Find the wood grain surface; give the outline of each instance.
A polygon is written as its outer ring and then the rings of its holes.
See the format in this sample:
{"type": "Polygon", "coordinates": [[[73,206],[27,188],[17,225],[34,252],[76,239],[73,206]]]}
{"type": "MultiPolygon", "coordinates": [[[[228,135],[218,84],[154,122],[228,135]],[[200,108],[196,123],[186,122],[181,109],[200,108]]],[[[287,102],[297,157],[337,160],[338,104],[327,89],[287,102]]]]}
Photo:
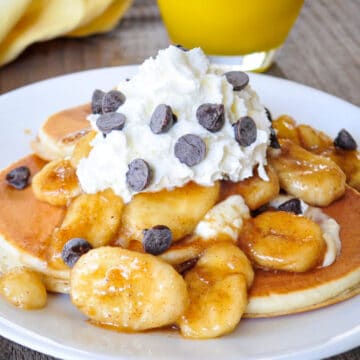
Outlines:
{"type": "MultiPolygon", "coordinates": [[[[272,75],[288,79],[314,87],[337,96],[360,106],[360,0],[305,0],[305,4],[298,19],[285,44],[277,56],[275,62],[268,72],[272,75]]],[[[117,27],[111,33],[80,39],[62,38],[33,45],[26,50],[17,60],[0,69],[0,94],[27,84],[58,75],[94,68],[137,63],[141,63],[146,57],[156,54],[157,50],[167,46],[169,41],[159,15],[155,0],[135,0],[134,4],[117,27]]],[[[25,348],[19,345],[0,337],[0,360],[48,360],[53,358],[25,348]]],[[[360,360],[360,348],[332,357],[331,360],[360,360]]]]}

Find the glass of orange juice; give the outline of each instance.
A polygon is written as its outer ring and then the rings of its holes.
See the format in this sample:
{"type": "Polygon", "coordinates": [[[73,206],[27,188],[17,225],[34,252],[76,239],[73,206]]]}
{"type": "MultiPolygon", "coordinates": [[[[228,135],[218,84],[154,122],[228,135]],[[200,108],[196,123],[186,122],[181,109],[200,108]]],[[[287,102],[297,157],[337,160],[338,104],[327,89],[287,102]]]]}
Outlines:
{"type": "Polygon", "coordinates": [[[271,65],[276,51],[284,42],[299,13],[304,0],[158,0],[160,11],[171,40],[175,44],[180,44],[186,48],[200,47],[217,62],[224,62],[230,64],[239,65],[240,70],[249,71],[264,71],[271,65]]]}

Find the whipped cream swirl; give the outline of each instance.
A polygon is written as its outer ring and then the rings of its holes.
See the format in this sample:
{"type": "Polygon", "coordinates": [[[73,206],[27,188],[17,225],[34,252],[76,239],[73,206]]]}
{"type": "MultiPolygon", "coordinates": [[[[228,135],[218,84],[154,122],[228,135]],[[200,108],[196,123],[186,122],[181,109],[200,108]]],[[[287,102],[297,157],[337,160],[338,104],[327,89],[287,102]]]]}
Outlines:
{"type": "Polygon", "coordinates": [[[129,162],[140,157],[149,164],[153,173],[151,182],[144,191],[153,192],[182,186],[190,181],[205,186],[212,186],[216,180],[225,179],[239,181],[252,175],[254,166],[258,165],[258,172],[262,178],[268,179],[264,168],[266,164],[266,151],[269,140],[269,124],[264,108],[255,92],[247,85],[242,91],[235,91],[221,71],[211,66],[209,61],[201,49],[196,48],[186,52],[173,46],[159,52],[156,58],[150,58],[141,65],[137,74],[129,81],[122,81],[117,88],[126,96],[126,101],[117,111],[125,115],[126,121],[122,131],[113,131],[104,138],[95,125],[98,115],[91,115],[89,119],[94,129],[99,132],[91,144],[93,147],[88,157],[81,160],[76,170],[83,192],[94,193],[110,188],[126,202],[130,201],[135,192],[126,185],[126,174],[129,162]],[[206,143],[206,157],[197,165],[190,167],[180,162],[174,154],[174,146],[178,139],[185,134],[193,134],[199,136],[206,143]],[[225,112],[225,123],[220,131],[212,133],[200,125],[196,117],[197,108],[204,103],[223,104],[225,112]],[[152,113],[159,104],[168,104],[178,119],[168,132],[161,134],[153,134],[149,125],[152,113]],[[233,125],[242,116],[251,116],[257,127],[256,141],[246,147],[241,147],[234,137],[233,125]]]}

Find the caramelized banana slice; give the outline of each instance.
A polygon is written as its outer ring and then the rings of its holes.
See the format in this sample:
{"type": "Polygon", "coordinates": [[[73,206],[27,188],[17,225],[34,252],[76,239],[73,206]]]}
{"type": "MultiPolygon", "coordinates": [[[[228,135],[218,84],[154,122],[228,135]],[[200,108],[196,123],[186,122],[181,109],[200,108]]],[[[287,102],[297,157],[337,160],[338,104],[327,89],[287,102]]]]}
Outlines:
{"type": "Polygon", "coordinates": [[[347,183],[351,186],[360,191],[360,152],[355,150],[344,150],[336,148],[333,144],[333,140],[328,136],[326,134],[307,125],[296,125],[295,121],[289,117],[284,115],[273,121],[273,126],[277,131],[278,137],[290,139],[312,153],[328,158],[335,162],[342,170],[345,174],[347,183]]]}
{"type": "Polygon", "coordinates": [[[188,272],[185,276],[185,280],[187,284],[190,298],[190,305],[186,312],[182,315],[178,322],[182,335],[188,338],[211,338],[223,335],[233,330],[241,319],[247,305],[247,289],[252,283],[254,274],[249,261],[239,248],[229,242],[214,244],[206,250],[193,269],[188,272]]]}
{"type": "Polygon", "coordinates": [[[247,206],[252,210],[256,209],[267,203],[279,194],[280,187],[279,182],[278,176],[274,170],[271,166],[266,166],[266,172],[269,178],[268,182],[262,179],[261,179],[257,173],[257,172],[251,177],[240,182],[223,181],[221,185],[221,190],[220,197],[223,199],[233,194],[237,194],[241,195],[244,199],[247,206]]]}
{"type": "Polygon", "coordinates": [[[86,158],[89,154],[92,148],[90,144],[97,134],[95,131],[91,131],[88,133],[79,140],[74,149],[70,158],[70,161],[73,167],[76,168],[81,159],[86,158]]]}
{"type": "Polygon", "coordinates": [[[40,275],[34,271],[27,268],[21,268],[14,268],[1,276],[0,281],[0,293],[7,301],[20,308],[30,310],[39,309],[45,307],[47,300],[47,295],[45,286],[42,281],[40,275]]]}
{"type": "Polygon", "coordinates": [[[58,206],[62,206],[67,204],[69,200],[75,197],[81,193],[81,191],[76,174],[75,169],[68,160],[54,160],[43,167],[41,171],[34,176],[32,182],[32,188],[36,197],[40,200],[44,201],[52,205],[58,206]]]}
{"type": "Polygon", "coordinates": [[[270,152],[269,161],[277,173],[280,181],[280,186],[289,193],[297,197],[314,206],[326,206],[344,194],[345,190],[345,175],[339,167],[331,160],[313,154],[305,150],[288,139],[279,139],[281,146],[281,152],[270,152]]]}
{"type": "Polygon", "coordinates": [[[209,209],[211,209],[218,199],[220,185],[217,182],[214,186],[208,187],[200,186],[194,183],[188,183],[186,186],[169,191],[165,190],[154,193],[141,193],[136,195],[129,204],[125,207],[122,219],[122,226],[120,230],[120,236],[130,240],[136,240],[141,241],[143,236],[143,230],[158,225],[164,225],[170,228],[172,232],[174,242],[193,232],[196,225],[203,217],[209,209]]]}
{"type": "Polygon", "coordinates": [[[171,266],[151,255],[138,253],[115,247],[103,247],[93,250],[82,256],[76,264],[71,273],[71,298],[73,303],[94,322],[114,326],[122,330],[140,331],[160,327],[174,323],[185,311],[188,305],[188,294],[185,281],[171,266]]]}
{"type": "Polygon", "coordinates": [[[301,144],[300,143],[299,137],[296,128],[296,121],[291,117],[287,115],[282,115],[272,122],[272,126],[275,130],[278,138],[285,138],[290,140],[297,144],[301,144]]]}
{"type": "Polygon", "coordinates": [[[324,256],[326,248],[326,244],[322,236],[322,231],[319,225],[305,217],[282,211],[266,212],[248,221],[239,239],[240,246],[254,263],[260,268],[298,272],[305,272],[320,264],[324,256]]]}
{"type": "Polygon", "coordinates": [[[90,242],[93,247],[98,247],[107,245],[116,233],[120,224],[123,207],[123,202],[121,198],[114,194],[112,190],[110,189],[94,194],[82,194],[72,201],[67,211],[66,215],[60,228],[56,229],[51,240],[50,251],[50,260],[53,266],[57,265],[61,267],[65,266],[61,258],[61,252],[65,243],[70,239],[78,237],[83,238],[90,242]]]}

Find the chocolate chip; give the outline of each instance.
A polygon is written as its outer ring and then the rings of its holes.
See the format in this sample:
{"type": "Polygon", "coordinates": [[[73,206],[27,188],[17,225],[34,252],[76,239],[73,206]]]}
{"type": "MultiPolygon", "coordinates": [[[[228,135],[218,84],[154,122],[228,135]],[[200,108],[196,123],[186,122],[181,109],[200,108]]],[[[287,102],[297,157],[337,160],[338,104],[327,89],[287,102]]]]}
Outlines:
{"type": "Polygon", "coordinates": [[[274,209],[268,205],[270,204],[265,204],[256,209],[251,211],[251,217],[255,217],[269,210],[270,210],[274,209]]]}
{"type": "Polygon", "coordinates": [[[122,130],[125,124],[126,118],[124,114],[113,112],[112,113],[108,113],[100,115],[96,121],[96,124],[99,130],[105,135],[110,133],[111,131],[116,130],[122,130]]]}
{"type": "Polygon", "coordinates": [[[72,268],[82,255],[83,255],[92,249],[92,245],[86,240],[82,238],[73,238],[65,243],[61,253],[62,258],[65,264],[72,268]]]}
{"type": "Polygon", "coordinates": [[[149,165],[145,160],[139,158],[132,161],[128,166],[129,169],[126,174],[126,181],[129,187],[133,190],[138,192],[146,188],[150,184],[152,174],[151,169],[149,165]]]}
{"type": "Polygon", "coordinates": [[[270,130],[270,147],[276,149],[280,149],[281,147],[276,134],[275,130],[271,127],[270,130]]]}
{"type": "Polygon", "coordinates": [[[223,125],[225,120],[224,105],[220,104],[214,104],[206,103],[199,106],[196,112],[196,116],[198,121],[203,127],[211,132],[216,132],[221,129],[223,125]]]}
{"type": "Polygon", "coordinates": [[[102,107],[103,113],[115,112],[125,101],[125,95],[120,92],[120,91],[116,90],[112,90],[105,94],[103,98],[102,107]]]}
{"type": "Polygon", "coordinates": [[[149,229],[145,229],[143,232],[144,235],[142,240],[144,249],[146,253],[149,253],[154,255],[158,255],[162,253],[167,250],[170,246],[172,242],[172,233],[170,229],[166,226],[162,225],[158,225],[149,229]]]}
{"type": "Polygon", "coordinates": [[[21,190],[27,187],[29,183],[30,173],[30,171],[28,167],[24,166],[20,166],[10,171],[6,176],[6,182],[11,186],[19,190],[21,190]]]}
{"type": "Polygon", "coordinates": [[[195,165],[201,162],[205,157],[206,151],[206,147],[204,142],[199,136],[191,134],[182,135],[178,140],[175,145],[174,151],[175,155],[179,160],[180,162],[185,164],[190,167],[195,165]]]}
{"type": "Polygon", "coordinates": [[[192,258],[182,263],[178,264],[174,266],[175,270],[182,275],[189,271],[195,266],[199,259],[198,257],[194,257],[196,258],[192,258]]]}
{"type": "Polygon", "coordinates": [[[173,114],[172,110],[170,106],[163,104],[159,104],[155,109],[151,117],[150,122],[150,127],[153,133],[158,134],[164,133],[168,131],[170,129],[174,122],[175,118],[173,114]]]}
{"type": "Polygon", "coordinates": [[[285,202],[278,206],[278,210],[294,213],[298,215],[298,214],[302,214],[301,202],[299,199],[295,198],[285,201],[285,202]]]}
{"type": "Polygon", "coordinates": [[[355,140],[349,132],[344,129],[342,129],[338,134],[334,141],[334,146],[340,149],[345,150],[356,150],[357,146],[357,144],[355,140]]]}
{"type": "Polygon", "coordinates": [[[230,71],[224,74],[226,78],[229,83],[233,86],[233,90],[238,91],[242,90],[243,89],[248,85],[249,81],[249,77],[245,72],[239,71],[230,71]]]}
{"type": "Polygon", "coordinates": [[[177,44],[174,46],[184,51],[185,52],[187,52],[189,50],[180,44],[177,44]]]}
{"type": "Polygon", "coordinates": [[[247,116],[241,118],[233,125],[235,137],[236,141],[242,146],[246,147],[251,145],[252,143],[256,141],[257,135],[257,130],[256,125],[254,121],[251,117],[247,116]]]}
{"type": "Polygon", "coordinates": [[[91,104],[92,113],[95,114],[101,114],[103,113],[102,106],[103,101],[105,94],[106,93],[101,90],[97,89],[93,92],[91,104]]]}
{"type": "Polygon", "coordinates": [[[273,120],[272,115],[270,111],[267,107],[263,107],[265,108],[266,115],[269,121],[272,122],[273,120]]]}

